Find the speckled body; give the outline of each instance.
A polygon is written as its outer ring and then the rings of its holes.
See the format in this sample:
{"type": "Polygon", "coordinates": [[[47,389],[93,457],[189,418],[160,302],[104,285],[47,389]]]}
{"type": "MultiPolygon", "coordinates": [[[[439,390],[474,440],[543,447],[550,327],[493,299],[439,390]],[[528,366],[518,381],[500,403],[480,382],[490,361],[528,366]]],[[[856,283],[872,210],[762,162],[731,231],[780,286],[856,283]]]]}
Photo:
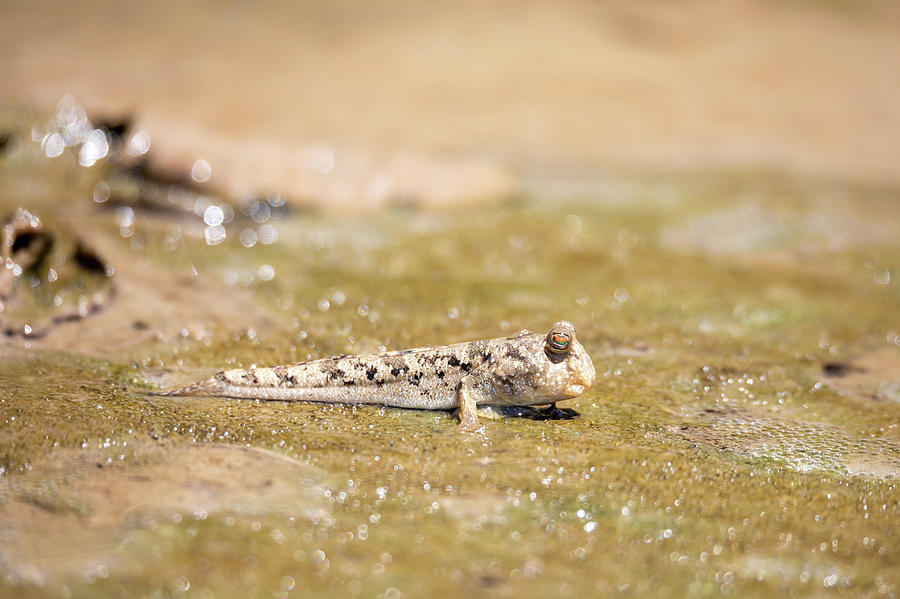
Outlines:
{"type": "Polygon", "coordinates": [[[208,379],[164,395],[202,395],[273,400],[357,404],[371,404],[420,409],[449,409],[460,407],[464,430],[470,430],[475,422],[474,406],[542,405],[578,396],[592,384],[595,374],[593,365],[583,348],[574,338],[574,329],[564,321],[553,326],[567,326],[571,331],[571,347],[562,355],[547,350],[546,336],[525,331],[507,337],[441,346],[424,347],[368,356],[343,356],[277,367],[224,370],[208,379]]]}

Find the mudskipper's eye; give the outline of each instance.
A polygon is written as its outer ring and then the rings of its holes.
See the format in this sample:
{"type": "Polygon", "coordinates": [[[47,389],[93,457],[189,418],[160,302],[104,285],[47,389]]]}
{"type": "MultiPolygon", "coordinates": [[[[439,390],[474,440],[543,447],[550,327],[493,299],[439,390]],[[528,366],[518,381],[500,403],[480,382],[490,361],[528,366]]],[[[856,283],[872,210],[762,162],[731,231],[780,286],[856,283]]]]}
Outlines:
{"type": "Polygon", "coordinates": [[[547,339],[548,349],[555,353],[565,353],[569,351],[571,346],[571,335],[561,332],[555,331],[551,331],[548,335],[547,339]]]}

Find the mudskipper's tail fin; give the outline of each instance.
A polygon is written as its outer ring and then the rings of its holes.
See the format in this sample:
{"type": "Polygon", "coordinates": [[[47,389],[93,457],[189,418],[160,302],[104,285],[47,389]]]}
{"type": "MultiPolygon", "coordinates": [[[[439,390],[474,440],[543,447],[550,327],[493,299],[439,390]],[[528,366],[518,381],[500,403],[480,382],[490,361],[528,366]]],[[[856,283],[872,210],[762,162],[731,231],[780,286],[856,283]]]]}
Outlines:
{"type": "Polygon", "coordinates": [[[217,395],[217,392],[221,391],[222,383],[214,377],[212,377],[187,386],[166,392],[152,392],[151,394],[157,396],[171,397],[178,396],[192,396],[217,395]]]}

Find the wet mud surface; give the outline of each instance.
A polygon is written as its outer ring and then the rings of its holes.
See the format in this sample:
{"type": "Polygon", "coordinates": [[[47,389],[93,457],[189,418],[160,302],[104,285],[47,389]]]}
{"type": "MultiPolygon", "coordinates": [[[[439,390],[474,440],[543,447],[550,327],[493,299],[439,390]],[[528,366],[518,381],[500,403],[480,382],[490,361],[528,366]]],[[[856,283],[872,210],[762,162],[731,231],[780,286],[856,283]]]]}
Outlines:
{"type": "Polygon", "coordinates": [[[1,492],[4,529],[3,563],[26,580],[41,584],[49,572],[75,574],[119,569],[128,556],[121,546],[138,530],[155,530],[160,523],[180,523],[184,517],[195,522],[225,514],[246,517],[288,513],[312,522],[328,516],[330,510],[323,494],[326,475],[313,467],[278,454],[256,448],[204,445],[188,447],[155,446],[136,442],[130,448],[123,443],[122,450],[141,459],[124,461],[92,450],[61,450],[50,453],[43,462],[35,465],[33,478],[5,478],[1,492]],[[183,465],[177,471],[171,468],[173,460],[183,465]]]}
{"type": "Polygon", "coordinates": [[[77,146],[51,159],[39,142],[23,142],[18,151],[0,150],[0,216],[10,220],[25,207],[55,242],[39,267],[22,240],[7,257],[24,268],[5,283],[0,354],[0,592],[4,597],[231,596],[747,596],[896,596],[900,553],[900,407],[896,393],[900,360],[900,239],[887,224],[900,221],[898,189],[758,171],[615,173],[578,180],[534,180],[512,202],[433,213],[407,207],[361,216],[284,209],[278,197],[245,202],[157,178],[157,194],[140,194],[111,158],[80,167],[77,146]],[[217,370],[498,336],[523,328],[540,329],[561,318],[572,320],[599,373],[594,387],[553,415],[528,413],[486,423],[481,433],[460,436],[451,413],[348,406],[151,396],[148,392],[192,382],[217,370]],[[77,318],[54,320],[99,294],[112,299],[77,318]],[[75,255],[80,241],[104,271],[93,272],[75,255]]]}

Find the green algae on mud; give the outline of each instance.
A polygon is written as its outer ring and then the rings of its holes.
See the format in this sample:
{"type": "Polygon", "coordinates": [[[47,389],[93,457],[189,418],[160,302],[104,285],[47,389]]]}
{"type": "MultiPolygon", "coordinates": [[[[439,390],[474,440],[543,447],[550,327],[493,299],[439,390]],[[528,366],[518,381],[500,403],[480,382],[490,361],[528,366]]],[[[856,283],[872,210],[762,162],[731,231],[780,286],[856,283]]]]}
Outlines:
{"type": "MultiPolygon", "coordinates": [[[[270,506],[258,487],[240,485],[246,471],[232,471],[246,500],[273,510],[247,515],[217,505],[217,496],[206,497],[202,509],[189,504],[157,506],[161,514],[117,521],[114,502],[102,501],[83,509],[106,515],[113,524],[84,526],[98,538],[89,555],[55,567],[53,578],[37,578],[40,587],[16,586],[23,596],[67,587],[80,595],[115,596],[121,586],[139,594],[161,588],[173,593],[185,585],[227,594],[240,587],[256,597],[278,591],[292,579],[311,595],[396,588],[411,596],[446,591],[449,580],[456,596],[496,587],[519,593],[594,593],[626,587],[641,595],[669,588],[716,595],[723,588],[759,597],[786,587],[813,592],[834,582],[851,590],[868,589],[895,561],[896,542],[890,533],[897,509],[894,483],[827,472],[801,473],[771,462],[739,459],[678,441],[652,420],[672,421],[660,413],[651,418],[629,405],[627,394],[618,405],[578,403],[582,421],[538,422],[516,419],[489,428],[485,435],[459,438],[448,416],[364,408],[331,408],[220,401],[180,404],[136,440],[117,434],[108,448],[99,438],[83,450],[80,469],[70,456],[52,451],[45,457],[71,473],[56,492],[79,495],[79,485],[94,486],[99,472],[108,477],[105,488],[116,489],[117,474],[125,480],[141,475],[149,453],[162,477],[158,486],[177,484],[185,467],[170,460],[191,458],[178,447],[270,447],[314,468],[327,515],[307,515],[298,507],[270,506]],[[206,428],[193,429],[198,412],[206,428]]],[[[15,484],[50,473],[31,464],[26,475],[7,478],[6,497],[15,484]]],[[[289,477],[288,469],[274,470],[272,476],[289,477]]]]}
{"type": "Polygon", "coordinates": [[[630,179],[616,192],[560,198],[526,197],[497,211],[486,208],[438,214],[399,210],[360,218],[297,213],[277,222],[278,242],[243,247],[237,225],[219,245],[204,244],[202,226],[135,209],[134,230],[122,238],[113,212],[98,212],[90,198],[91,180],[69,187],[42,178],[40,200],[27,194],[40,168],[3,166],[12,184],[0,193],[4,213],[23,202],[82,232],[104,249],[122,281],[152,275],[153,285],[138,289],[155,300],[190,276],[169,310],[134,330],[126,305],[64,326],[41,339],[5,339],[0,360],[0,564],[4,596],[233,595],[265,596],[586,595],[818,595],[826,589],[860,597],[897,594],[900,409],[891,385],[900,354],[897,269],[900,241],[882,229],[900,215],[893,191],[762,173],[687,174],[630,179]],[[224,367],[286,363],[319,357],[491,337],[525,327],[540,328],[563,316],[573,321],[599,372],[594,389],[567,404],[581,415],[573,420],[506,419],[475,435],[458,435],[449,413],[200,398],[155,398],[146,391],[194,379],[224,367]],[[89,346],[67,351],[64,341],[81,336],[89,346]],[[57,212],[64,194],[84,195],[57,212]],[[231,303],[223,309],[213,298],[227,294],[231,303]],[[203,305],[178,306],[201,296],[203,305]]]}

